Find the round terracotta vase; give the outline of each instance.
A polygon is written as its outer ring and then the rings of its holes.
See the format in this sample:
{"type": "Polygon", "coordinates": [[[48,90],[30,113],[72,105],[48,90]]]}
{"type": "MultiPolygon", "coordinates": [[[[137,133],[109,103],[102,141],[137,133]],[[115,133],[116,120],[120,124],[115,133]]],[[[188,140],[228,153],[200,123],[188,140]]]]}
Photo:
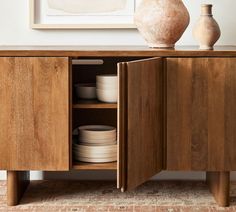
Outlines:
{"type": "Polygon", "coordinates": [[[135,14],[134,19],[136,25],[141,34],[145,39],[150,47],[157,48],[174,48],[175,44],[181,37],[189,24],[190,18],[189,14],[187,9],[181,0],[143,0],[140,4],[135,14]]]}

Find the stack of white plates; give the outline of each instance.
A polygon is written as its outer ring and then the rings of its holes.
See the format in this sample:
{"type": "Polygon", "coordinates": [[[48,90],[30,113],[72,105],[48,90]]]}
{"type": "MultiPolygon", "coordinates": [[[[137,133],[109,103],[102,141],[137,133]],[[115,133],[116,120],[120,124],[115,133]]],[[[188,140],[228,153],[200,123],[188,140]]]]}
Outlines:
{"type": "Polygon", "coordinates": [[[99,101],[110,103],[116,103],[118,98],[118,79],[117,75],[99,75],[96,77],[97,97],[99,101]]]}
{"type": "Polygon", "coordinates": [[[86,126],[82,126],[78,128],[79,137],[79,141],[78,143],[74,142],[73,145],[73,153],[74,159],[79,161],[86,162],[100,163],[107,162],[112,162],[117,160],[117,153],[116,128],[110,126],[98,125],[90,125],[86,126]]]}

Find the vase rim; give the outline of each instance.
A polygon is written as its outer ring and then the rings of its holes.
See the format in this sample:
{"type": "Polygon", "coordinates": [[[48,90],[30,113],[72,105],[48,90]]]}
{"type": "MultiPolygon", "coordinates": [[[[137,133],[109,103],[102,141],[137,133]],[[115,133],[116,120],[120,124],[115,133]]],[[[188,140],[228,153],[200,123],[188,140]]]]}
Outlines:
{"type": "Polygon", "coordinates": [[[213,5],[211,4],[202,4],[202,5],[201,9],[202,7],[201,12],[201,16],[212,16],[212,9],[213,5]]]}
{"type": "Polygon", "coordinates": [[[202,7],[213,7],[213,5],[211,4],[201,4],[202,7]]]}

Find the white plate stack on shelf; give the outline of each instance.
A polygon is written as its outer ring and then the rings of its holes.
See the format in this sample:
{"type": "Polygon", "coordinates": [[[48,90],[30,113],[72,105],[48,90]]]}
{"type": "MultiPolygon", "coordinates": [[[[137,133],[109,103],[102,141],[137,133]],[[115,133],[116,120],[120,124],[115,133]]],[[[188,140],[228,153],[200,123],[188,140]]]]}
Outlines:
{"type": "Polygon", "coordinates": [[[118,99],[118,79],[117,75],[97,75],[96,78],[97,97],[100,101],[108,103],[116,103],[118,99]]]}
{"type": "Polygon", "coordinates": [[[73,155],[75,160],[78,161],[84,162],[101,163],[112,162],[117,161],[117,137],[116,128],[114,127],[102,125],[90,125],[86,126],[82,126],[78,128],[79,139],[79,143],[75,142],[73,144],[73,155]]]}

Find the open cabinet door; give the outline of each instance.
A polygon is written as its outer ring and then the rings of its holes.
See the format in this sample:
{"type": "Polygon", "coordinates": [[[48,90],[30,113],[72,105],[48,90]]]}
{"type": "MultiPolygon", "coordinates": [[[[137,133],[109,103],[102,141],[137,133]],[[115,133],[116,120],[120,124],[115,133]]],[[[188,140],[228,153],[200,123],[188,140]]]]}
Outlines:
{"type": "Polygon", "coordinates": [[[162,170],[163,134],[162,136],[163,118],[163,59],[159,58],[152,58],[143,60],[120,63],[118,65],[119,87],[118,118],[118,140],[119,144],[118,165],[118,187],[123,191],[132,189],[143,183],[162,170]]]}

